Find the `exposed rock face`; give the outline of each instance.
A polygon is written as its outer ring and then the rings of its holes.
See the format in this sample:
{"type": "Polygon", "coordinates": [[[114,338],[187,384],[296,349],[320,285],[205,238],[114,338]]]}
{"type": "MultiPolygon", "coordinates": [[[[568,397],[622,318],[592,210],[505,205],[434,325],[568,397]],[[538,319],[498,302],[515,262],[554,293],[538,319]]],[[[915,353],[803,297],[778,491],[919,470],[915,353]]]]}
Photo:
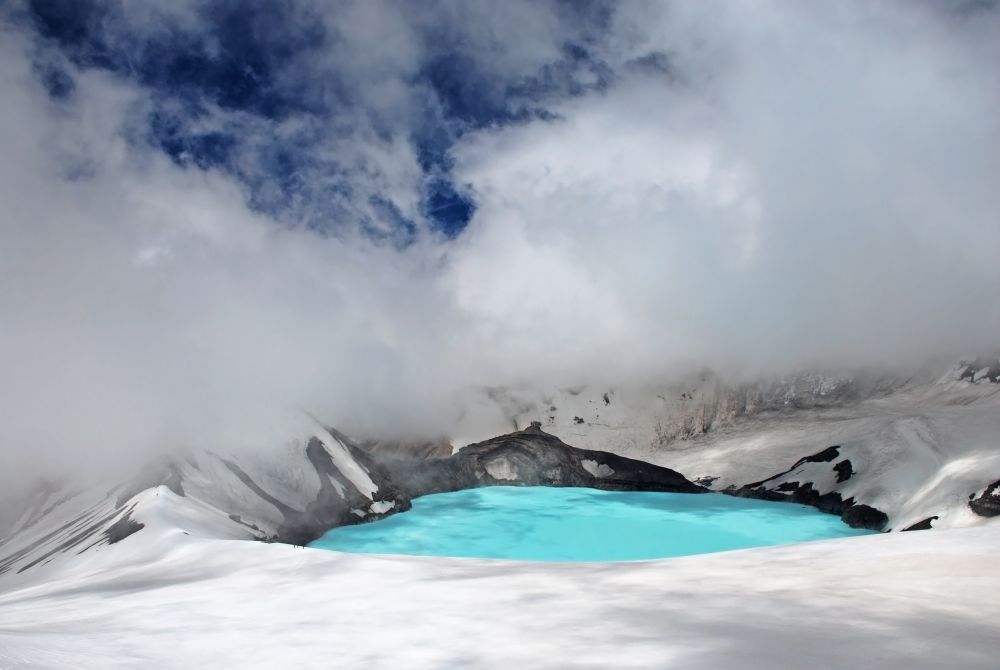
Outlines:
{"type": "Polygon", "coordinates": [[[852,463],[848,458],[839,462],[834,467],[834,469],[837,473],[837,483],[842,483],[848,480],[854,473],[852,463]]]}
{"type": "Polygon", "coordinates": [[[345,483],[339,487],[333,483],[345,477],[319,439],[313,438],[306,447],[307,457],[319,476],[321,484],[317,494],[302,512],[276,502],[285,520],[269,540],[294,544],[307,544],[331,528],[370,521],[411,508],[411,498],[426,494],[495,485],[516,485],[579,486],[611,490],[701,493],[707,491],[670,469],[600,451],[577,449],[542,431],[537,423],[527,429],[468,446],[448,457],[427,458],[420,454],[409,457],[383,455],[377,459],[335,429],[327,429],[377,485],[377,493],[372,500],[345,483]]]}
{"type": "Polygon", "coordinates": [[[578,486],[609,490],[701,493],[707,490],[691,482],[679,473],[667,468],[601,451],[577,449],[546,433],[535,423],[526,429],[467,446],[448,458],[423,461],[398,461],[389,465],[394,481],[399,482],[410,496],[494,485],[515,485],[578,486]]]}
{"type": "Polygon", "coordinates": [[[116,518],[130,515],[132,508],[120,513],[116,508],[110,511],[91,508],[82,512],[69,521],[22,546],[10,553],[0,557],[0,574],[16,568],[16,572],[22,572],[47,561],[57,555],[76,548],[84,551],[101,543],[110,543],[116,537],[120,540],[139,529],[127,522],[124,527],[120,526],[113,532],[106,534],[105,529],[109,531],[115,524],[116,518]]]}
{"type": "Polygon", "coordinates": [[[290,544],[303,545],[316,539],[330,528],[375,520],[391,513],[408,510],[411,506],[410,497],[397,485],[389,471],[345,436],[334,429],[328,429],[330,433],[347,451],[351,459],[355,461],[377,486],[377,491],[370,499],[348,481],[340,482],[345,476],[319,438],[313,437],[306,446],[306,456],[319,476],[320,488],[314,499],[300,512],[293,509],[283,510],[285,520],[271,540],[290,544]]]}
{"type": "Polygon", "coordinates": [[[940,517],[935,515],[922,520],[902,529],[904,531],[928,530],[932,528],[932,522],[940,517]]]}
{"type": "Polygon", "coordinates": [[[1000,360],[980,357],[972,361],[961,361],[955,374],[958,379],[976,383],[988,382],[996,384],[1000,382],[1000,360]]]}
{"type": "Polygon", "coordinates": [[[854,528],[862,528],[879,531],[883,530],[888,522],[888,518],[885,513],[869,505],[853,503],[853,498],[849,498],[845,503],[845,508],[841,515],[844,522],[854,528]]]}
{"type": "MultiPolygon", "coordinates": [[[[311,440],[276,463],[243,458],[238,462],[207,451],[145,469],[135,480],[106,492],[92,490],[86,495],[45,488],[22,515],[21,532],[0,542],[0,572],[18,572],[97,546],[120,542],[143,530],[144,514],[162,492],[167,504],[184,506],[212,536],[306,544],[333,527],[368,522],[411,508],[411,498],[425,494],[496,485],[578,486],[617,491],[706,492],[711,477],[694,484],[676,471],[604,451],[573,448],[535,423],[526,429],[473,444],[450,456],[434,456],[438,447],[411,454],[392,445],[374,456],[334,429],[319,430],[311,440]],[[213,509],[222,514],[202,514],[213,509]]],[[[799,502],[839,516],[849,525],[880,530],[888,523],[884,513],[850,498],[844,499],[836,489],[856,474],[852,464],[835,445],[799,460],[785,472],[726,493],[769,500],[799,502]]],[[[981,515],[1000,515],[1000,485],[998,481],[969,503],[981,515]]]]}
{"type": "Polygon", "coordinates": [[[308,442],[257,460],[252,454],[226,457],[207,451],[189,452],[171,459],[160,459],[143,468],[134,477],[111,487],[91,486],[76,490],[63,486],[43,484],[23,504],[10,534],[0,540],[0,574],[16,574],[100,547],[129,541],[132,535],[148,530],[150,520],[166,505],[186,520],[185,532],[230,539],[252,539],[304,545],[332,527],[373,520],[410,507],[409,496],[394,484],[389,473],[363,450],[335,430],[322,429],[308,442]]]}
{"type": "MultiPolygon", "coordinates": [[[[844,522],[853,527],[880,531],[885,529],[889,519],[885,513],[868,505],[859,503],[852,497],[844,499],[838,491],[821,491],[816,488],[816,481],[830,476],[830,472],[824,472],[825,464],[835,461],[840,456],[840,446],[831,446],[815,454],[799,459],[791,468],[766,479],[737,488],[733,487],[723,492],[736,496],[775,501],[786,501],[812,506],[822,511],[840,516],[844,522]]],[[[851,462],[845,459],[838,462],[831,469],[836,475],[836,483],[847,481],[854,473],[851,462]]]]}
{"type": "Polygon", "coordinates": [[[122,516],[105,531],[104,534],[109,544],[114,544],[122,540],[145,527],[145,524],[137,522],[131,518],[131,511],[122,516]]]}
{"type": "Polygon", "coordinates": [[[28,570],[36,565],[97,546],[121,542],[144,528],[143,510],[136,505],[152,505],[161,492],[171,505],[195,505],[198,514],[213,508],[221,513],[198,517],[221,536],[305,545],[331,528],[376,520],[411,508],[411,498],[428,493],[494,485],[582,486],[614,490],[640,490],[696,493],[706,491],[672,470],[605,452],[575,449],[535,427],[470,446],[455,455],[432,457],[436,450],[420,451],[407,458],[387,455],[399,450],[388,446],[376,457],[333,428],[320,429],[301,451],[290,452],[283,461],[271,465],[247,458],[238,461],[205,451],[181,460],[153,463],[133,480],[104,493],[93,491],[91,498],[62,497],[57,490],[45,490],[23,516],[28,529],[0,547],[0,572],[28,570]]]}
{"type": "Polygon", "coordinates": [[[986,517],[991,517],[1000,516],[1000,479],[986,487],[984,491],[978,496],[973,495],[973,497],[968,504],[972,511],[981,516],[986,517]]]}

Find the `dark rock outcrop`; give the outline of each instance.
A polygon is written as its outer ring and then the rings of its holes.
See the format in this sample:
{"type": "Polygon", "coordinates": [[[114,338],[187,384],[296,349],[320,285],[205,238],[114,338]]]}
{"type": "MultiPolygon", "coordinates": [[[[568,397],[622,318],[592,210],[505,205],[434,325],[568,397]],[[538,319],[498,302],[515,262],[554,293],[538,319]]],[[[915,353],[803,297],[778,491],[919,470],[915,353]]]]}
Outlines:
{"type": "Polygon", "coordinates": [[[393,480],[400,483],[411,497],[432,493],[495,485],[520,486],[576,486],[619,491],[647,491],[703,493],[706,489],[691,482],[674,470],[607,452],[573,448],[552,435],[544,432],[537,422],[526,429],[467,446],[448,458],[419,461],[397,461],[387,466],[393,471],[393,480]]]}
{"type": "MultiPolygon", "coordinates": [[[[885,513],[869,505],[852,503],[848,505],[841,515],[842,520],[853,528],[862,528],[871,530],[880,531],[884,529],[888,522],[888,518],[885,513]]],[[[851,501],[854,499],[847,499],[851,501]]]]}
{"type": "Polygon", "coordinates": [[[700,493],[707,491],[672,470],[607,452],[577,449],[544,432],[537,422],[526,429],[468,446],[447,457],[428,457],[422,454],[404,455],[398,451],[392,456],[384,453],[376,458],[334,429],[328,429],[379,487],[373,502],[345,481],[338,492],[331,480],[343,477],[321,442],[314,438],[307,446],[307,457],[319,475],[320,491],[302,512],[283,505],[279,508],[285,517],[275,536],[263,539],[300,545],[313,541],[330,528],[372,521],[410,508],[412,498],[422,495],[495,485],[532,486],[577,486],[620,491],[652,491],[700,493]],[[381,512],[374,511],[376,503],[382,503],[388,508],[381,512]]]}
{"type": "MultiPolygon", "coordinates": [[[[804,481],[805,474],[793,475],[804,465],[833,462],[840,454],[840,446],[831,446],[815,454],[801,458],[790,468],[769,478],[738,487],[731,487],[723,492],[735,496],[765,500],[790,502],[812,506],[824,512],[837,515],[851,527],[882,531],[888,523],[887,514],[873,507],[856,502],[852,496],[845,500],[837,490],[823,493],[816,490],[812,481],[804,481]],[[792,475],[802,478],[792,480],[792,475]]],[[[846,459],[837,463],[833,468],[837,473],[839,482],[847,481],[854,473],[850,460],[846,459]]]]}
{"type": "Polygon", "coordinates": [[[850,478],[854,473],[852,463],[848,458],[839,462],[834,467],[834,469],[837,473],[837,483],[842,483],[850,479],[850,478]]]}
{"type": "Polygon", "coordinates": [[[313,500],[308,503],[305,510],[282,510],[285,519],[274,537],[265,539],[296,545],[304,545],[318,538],[330,528],[377,520],[389,514],[410,509],[410,497],[402,488],[395,484],[392,474],[380,463],[339,431],[328,427],[330,434],[345,447],[350,455],[371,478],[378,488],[371,500],[348,481],[342,481],[340,491],[334,486],[333,481],[342,479],[343,475],[319,439],[314,437],[307,443],[306,456],[319,476],[320,489],[313,500]],[[384,505],[384,511],[378,511],[378,504],[384,505]]]}
{"type": "Polygon", "coordinates": [[[924,519],[902,529],[903,532],[908,531],[927,530],[932,529],[932,522],[940,517],[935,515],[924,519]]]}
{"type": "Polygon", "coordinates": [[[751,489],[764,488],[767,483],[780,479],[793,472],[802,466],[809,463],[833,462],[839,455],[840,446],[836,445],[827,448],[815,454],[801,458],[797,461],[791,467],[784,471],[762,480],[745,485],[743,489],[751,489]]]}
{"type": "Polygon", "coordinates": [[[979,516],[988,517],[1000,516],[1000,479],[987,486],[983,493],[977,497],[973,496],[968,504],[971,510],[979,516]]]}
{"type": "Polygon", "coordinates": [[[964,361],[960,362],[960,368],[957,375],[958,379],[973,382],[978,382],[987,381],[995,384],[1000,383],[1000,360],[994,358],[993,359],[980,357],[972,361],[964,361]]]}
{"type": "Polygon", "coordinates": [[[261,487],[241,468],[235,462],[221,457],[218,457],[227,468],[246,486],[256,495],[276,508],[286,519],[295,515],[299,512],[289,505],[279,500],[270,494],[261,487]]]}
{"type": "Polygon", "coordinates": [[[123,515],[103,533],[109,544],[114,544],[124,539],[145,527],[145,524],[138,522],[131,518],[131,514],[127,513],[123,515]]]}

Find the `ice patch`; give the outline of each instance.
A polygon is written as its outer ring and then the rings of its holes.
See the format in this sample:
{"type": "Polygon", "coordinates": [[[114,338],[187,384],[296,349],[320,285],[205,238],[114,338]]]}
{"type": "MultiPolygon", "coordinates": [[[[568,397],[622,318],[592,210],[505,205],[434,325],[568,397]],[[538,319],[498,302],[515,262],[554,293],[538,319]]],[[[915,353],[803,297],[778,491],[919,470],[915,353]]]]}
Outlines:
{"type": "Polygon", "coordinates": [[[582,467],[589,473],[595,477],[600,478],[607,477],[614,474],[614,470],[606,464],[600,464],[593,460],[587,459],[582,459],[581,462],[582,467]]]}
{"type": "Polygon", "coordinates": [[[515,464],[505,458],[499,458],[486,462],[485,467],[488,474],[493,478],[498,480],[515,481],[518,477],[518,472],[515,464]]]}
{"type": "Polygon", "coordinates": [[[369,511],[374,514],[384,514],[395,507],[395,501],[387,501],[381,500],[373,502],[369,508],[369,511]]]}
{"type": "Polygon", "coordinates": [[[328,474],[328,477],[335,489],[337,493],[341,498],[345,498],[345,486],[335,477],[331,474],[328,474]]]}
{"type": "Polygon", "coordinates": [[[316,436],[320,441],[333,460],[334,464],[338,469],[362,494],[371,499],[378,488],[369,475],[351,456],[346,447],[326,430],[321,428],[316,432],[316,436]]]}

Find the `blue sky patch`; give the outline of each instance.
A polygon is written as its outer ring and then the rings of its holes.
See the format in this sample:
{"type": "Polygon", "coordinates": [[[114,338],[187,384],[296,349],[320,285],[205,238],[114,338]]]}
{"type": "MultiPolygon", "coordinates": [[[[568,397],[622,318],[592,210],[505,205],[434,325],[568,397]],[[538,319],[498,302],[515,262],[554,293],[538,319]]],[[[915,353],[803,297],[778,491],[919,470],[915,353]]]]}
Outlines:
{"type": "MultiPolygon", "coordinates": [[[[336,13],[349,7],[263,1],[210,0],[195,4],[192,12],[110,1],[38,0],[29,3],[29,21],[44,44],[78,67],[104,69],[148,89],[154,104],[138,137],[182,165],[226,171],[245,183],[251,207],[283,218],[303,217],[311,228],[335,228],[351,221],[378,238],[388,229],[399,228],[393,242],[414,239],[419,224],[402,216],[368,163],[356,164],[336,152],[339,141],[370,128],[383,143],[402,137],[412,144],[424,176],[420,197],[427,226],[449,237],[460,235],[477,209],[468,188],[454,182],[451,148],[468,132],[554,118],[551,103],[609,85],[614,73],[596,54],[612,10],[605,2],[554,2],[550,6],[573,30],[574,39],[563,45],[559,57],[536,68],[499,74],[459,19],[429,25],[414,18],[410,27],[423,48],[417,74],[400,82],[406,89],[406,108],[381,107],[366,95],[367,82],[352,66],[336,13]],[[349,202],[368,191],[359,208],[349,202]]],[[[73,78],[55,66],[38,67],[38,76],[53,99],[65,99],[73,93],[73,78]]],[[[403,3],[396,8],[401,15],[418,14],[420,8],[403,3]]],[[[393,44],[372,45],[372,49],[393,49],[393,44]]]]}

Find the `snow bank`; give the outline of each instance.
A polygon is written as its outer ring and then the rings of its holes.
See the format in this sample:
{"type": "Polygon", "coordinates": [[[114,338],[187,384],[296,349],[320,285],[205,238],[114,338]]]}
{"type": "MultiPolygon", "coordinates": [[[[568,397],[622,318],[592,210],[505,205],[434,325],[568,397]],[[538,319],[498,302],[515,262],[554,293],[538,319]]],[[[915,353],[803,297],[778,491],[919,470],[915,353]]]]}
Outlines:
{"type": "Polygon", "coordinates": [[[239,667],[250,668],[404,667],[415,670],[446,667],[493,668],[798,668],[821,659],[822,668],[994,669],[1000,629],[1000,580],[994,560],[1000,549],[1000,524],[981,527],[945,531],[881,535],[659,561],[613,564],[540,564],[498,561],[366,556],[255,543],[179,538],[157,543],[164,530],[136,535],[121,543],[128,551],[95,553],[84,570],[68,570],[42,584],[0,594],[0,667],[10,670],[25,668],[239,667]],[[378,610],[378,626],[371,626],[372,607],[378,610]]]}

